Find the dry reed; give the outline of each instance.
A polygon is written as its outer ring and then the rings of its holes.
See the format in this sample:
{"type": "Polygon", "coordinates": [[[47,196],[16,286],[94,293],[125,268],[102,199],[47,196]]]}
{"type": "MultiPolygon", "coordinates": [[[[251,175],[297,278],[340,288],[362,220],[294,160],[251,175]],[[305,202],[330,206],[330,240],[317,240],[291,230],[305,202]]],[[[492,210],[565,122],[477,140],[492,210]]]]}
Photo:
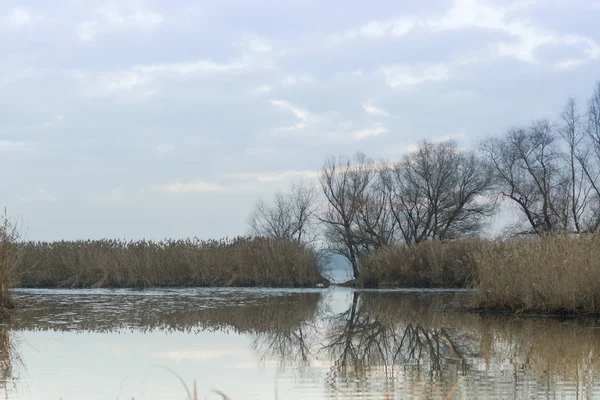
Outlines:
{"type": "Polygon", "coordinates": [[[519,238],[493,242],[480,248],[475,255],[478,273],[479,289],[476,295],[477,306],[488,309],[507,309],[513,311],[540,312],[561,312],[577,314],[600,313],[600,234],[576,236],[563,235],[538,238],[519,238]]]}
{"type": "Polygon", "coordinates": [[[16,243],[19,237],[19,232],[17,224],[9,219],[5,211],[0,218],[0,314],[5,313],[7,309],[12,308],[13,304],[10,289],[14,283],[14,270],[19,260],[20,253],[16,243]]]}
{"type": "Polygon", "coordinates": [[[600,314],[600,233],[584,235],[559,235],[540,237],[521,237],[494,241],[479,239],[460,240],[448,242],[431,241],[411,246],[388,246],[362,258],[362,274],[359,283],[371,287],[473,287],[478,289],[474,297],[474,307],[484,310],[501,310],[513,312],[584,314],[600,314]]]}
{"type": "Polygon", "coordinates": [[[474,253],[486,243],[482,239],[466,239],[446,242],[429,241],[414,245],[391,245],[383,248],[374,253],[361,258],[361,275],[359,283],[368,287],[445,287],[449,288],[470,286],[475,281],[476,267],[474,253]]]}
{"type": "Polygon", "coordinates": [[[240,237],[232,239],[202,241],[197,239],[154,241],[89,240],[85,241],[31,242],[19,244],[23,256],[17,267],[21,287],[119,287],[218,286],[259,286],[290,287],[313,286],[324,281],[320,274],[315,251],[291,241],[273,239],[240,237]]]}

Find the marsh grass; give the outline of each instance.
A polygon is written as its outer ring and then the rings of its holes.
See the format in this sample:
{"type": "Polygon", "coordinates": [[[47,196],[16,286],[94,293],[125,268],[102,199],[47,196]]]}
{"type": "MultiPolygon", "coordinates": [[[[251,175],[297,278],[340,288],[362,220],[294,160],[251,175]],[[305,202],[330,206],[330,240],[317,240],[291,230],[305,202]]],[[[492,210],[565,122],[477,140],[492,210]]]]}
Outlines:
{"type": "Polygon", "coordinates": [[[232,239],[202,241],[197,239],[153,241],[90,240],[84,241],[36,242],[21,243],[19,247],[23,255],[17,267],[21,287],[62,287],[75,288],[94,287],[165,287],[186,286],[191,287],[214,286],[257,286],[292,287],[313,286],[324,281],[319,272],[316,252],[291,241],[274,239],[240,237],[232,239]]]}
{"type": "Polygon", "coordinates": [[[488,309],[509,310],[523,312],[559,313],[578,314],[600,314],[600,234],[550,236],[539,238],[521,238],[492,242],[475,252],[478,275],[478,291],[476,295],[476,306],[488,309]]]}
{"type": "Polygon", "coordinates": [[[361,259],[362,275],[358,283],[370,287],[442,287],[446,288],[469,287],[478,289],[473,297],[472,308],[487,311],[556,314],[600,314],[600,233],[583,235],[558,235],[539,237],[520,237],[501,240],[468,239],[447,242],[431,241],[409,246],[396,245],[385,247],[361,259]]]}
{"type": "Polygon", "coordinates": [[[486,242],[480,239],[467,239],[461,240],[444,242],[438,241],[429,241],[414,245],[392,245],[382,248],[376,252],[361,258],[361,275],[358,284],[369,287],[435,287],[454,288],[471,286],[475,280],[477,269],[474,255],[486,242]]]}
{"type": "Polygon", "coordinates": [[[9,219],[5,211],[0,217],[0,314],[4,314],[6,310],[13,307],[13,303],[10,289],[14,284],[14,271],[18,263],[21,252],[16,243],[19,238],[19,231],[17,223],[9,219]]]}

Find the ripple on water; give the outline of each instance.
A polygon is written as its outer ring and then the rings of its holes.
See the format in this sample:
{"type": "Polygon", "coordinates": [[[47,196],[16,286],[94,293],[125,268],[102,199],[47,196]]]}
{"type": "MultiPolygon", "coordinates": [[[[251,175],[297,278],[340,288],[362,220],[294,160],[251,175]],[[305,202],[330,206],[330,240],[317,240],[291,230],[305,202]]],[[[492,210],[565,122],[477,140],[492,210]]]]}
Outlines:
{"type": "Polygon", "coordinates": [[[211,387],[225,392],[232,399],[267,398],[303,399],[334,398],[497,398],[591,398],[599,395],[600,324],[594,320],[562,322],[540,318],[521,319],[463,313],[451,309],[469,296],[465,291],[359,290],[332,288],[327,290],[204,288],[194,289],[108,290],[104,289],[74,290],[15,290],[15,296],[20,306],[0,330],[0,372],[7,398],[133,398],[140,399],[185,398],[183,386],[173,371],[189,384],[197,380],[201,398],[211,398],[211,387]]]}

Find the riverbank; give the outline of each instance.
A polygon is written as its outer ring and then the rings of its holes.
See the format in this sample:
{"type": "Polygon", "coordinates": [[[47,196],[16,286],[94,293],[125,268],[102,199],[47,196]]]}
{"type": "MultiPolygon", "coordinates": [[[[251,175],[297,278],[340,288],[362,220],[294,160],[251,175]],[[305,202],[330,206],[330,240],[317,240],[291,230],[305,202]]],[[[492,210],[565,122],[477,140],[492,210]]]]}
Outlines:
{"type": "Polygon", "coordinates": [[[444,242],[427,242],[412,246],[388,246],[362,259],[363,273],[355,285],[365,287],[434,287],[445,288],[460,287],[476,289],[473,296],[472,308],[478,312],[559,315],[600,315],[600,234],[562,235],[494,240],[473,239],[444,242]]]}
{"type": "Polygon", "coordinates": [[[320,275],[315,251],[289,240],[240,237],[232,239],[202,241],[198,239],[153,241],[91,240],[84,241],[28,242],[19,244],[21,258],[15,269],[16,287],[70,288],[179,287],[251,286],[280,287],[311,287],[328,282],[320,275]]]}
{"type": "MultiPolygon", "coordinates": [[[[388,246],[361,259],[362,275],[358,280],[343,285],[370,288],[474,288],[470,309],[478,312],[568,316],[573,315],[600,315],[600,234],[577,236],[560,235],[499,240],[471,239],[443,242],[431,241],[411,246],[388,246]]],[[[218,287],[312,287],[330,284],[321,275],[316,251],[288,240],[240,237],[232,240],[208,241],[192,240],[138,241],[101,240],[95,241],[29,242],[17,244],[3,240],[2,260],[12,257],[11,261],[2,261],[3,285],[20,287],[73,288],[218,287]]],[[[3,290],[5,305],[5,309],[11,305],[9,290],[3,290]]]]}
{"type": "Polygon", "coordinates": [[[19,230],[16,222],[9,219],[5,212],[0,218],[0,316],[3,316],[10,309],[14,306],[10,290],[14,284],[14,270],[19,261],[20,253],[16,242],[19,238],[19,230]]]}

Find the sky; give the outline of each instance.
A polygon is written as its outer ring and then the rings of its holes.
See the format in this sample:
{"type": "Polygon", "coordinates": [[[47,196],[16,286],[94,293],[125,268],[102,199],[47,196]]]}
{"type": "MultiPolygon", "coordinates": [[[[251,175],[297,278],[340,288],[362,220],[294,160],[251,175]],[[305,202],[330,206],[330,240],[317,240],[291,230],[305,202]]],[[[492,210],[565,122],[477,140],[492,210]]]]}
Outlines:
{"type": "Polygon", "coordinates": [[[482,137],[500,134],[510,127],[540,118],[556,119],[568,97],[573,95],[583,107],[600,77],[600,1],[555,0],[521,1],[456,0],[452,1],[267,0],[180,1],[0,0],[0,203],[11,217],[19,219],[28,240],[103,238],[229,237],[248,233],[247,218],[257,197],[267,198],[298,180],[317,183],[318,171],[327,157],[363,152],[374,159],[395,160],[413,148],[416,141],[454,139],[465,148],[474,147],[482,137]]]}

